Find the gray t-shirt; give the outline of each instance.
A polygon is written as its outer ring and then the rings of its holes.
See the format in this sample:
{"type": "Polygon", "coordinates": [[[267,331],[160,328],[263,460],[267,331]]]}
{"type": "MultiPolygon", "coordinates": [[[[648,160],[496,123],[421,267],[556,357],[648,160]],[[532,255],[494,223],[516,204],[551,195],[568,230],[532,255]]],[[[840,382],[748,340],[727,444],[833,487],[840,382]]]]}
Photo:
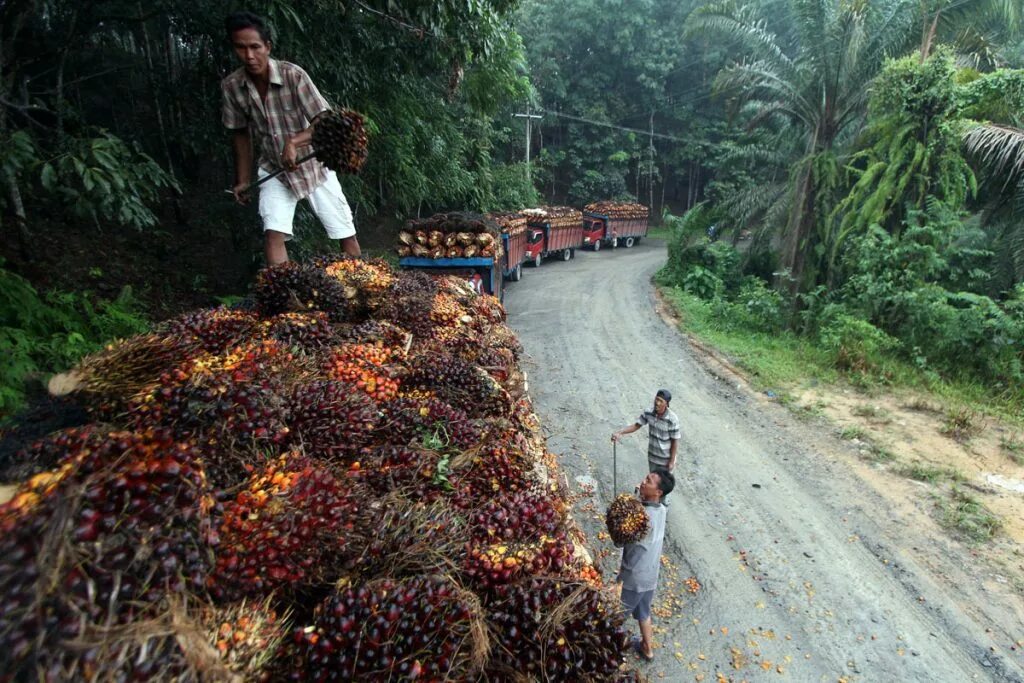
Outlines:
{"type": "Polygon", "coordinates": [[[652,467],[667,467],[671,457],[671,442],[681,438],[680,421],[674,412],[666,408],[665,413],[660,417],[652,411],[644,411],[636,421],[637,426],[649,425],[648,460],[652,467]]]}
{"type": "Polygon", "coordinates": [[[656,588],[660,567],[660,562],[666,525],[667,507],[661,503],[644,502],[645,508],[650,520],[651,529],[645,538],[638,542],[624,546],[621,566],[618,578],[623,584],[623,589],[638,592],[652,591],[656,588]]]}

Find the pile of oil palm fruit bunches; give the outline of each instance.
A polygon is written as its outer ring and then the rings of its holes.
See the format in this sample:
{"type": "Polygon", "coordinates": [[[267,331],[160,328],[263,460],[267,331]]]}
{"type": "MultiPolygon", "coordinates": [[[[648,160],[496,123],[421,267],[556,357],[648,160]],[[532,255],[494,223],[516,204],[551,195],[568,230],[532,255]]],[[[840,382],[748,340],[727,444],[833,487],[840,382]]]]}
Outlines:
{"type": "Polygon", "coordinates": [[[500,224],[490,216],[462,212],[441,213],[424,219],[412,219],[407,222],[397,237],[396,250],[400,257],[410,256],[435,259],[451,258],[495,257],[501,255],[500,224]]]}
{"type": "Polygon", "coordinates": [[[538,226],[547,225],[553,228],[582,226],[582,212],[576,208],[561,206],[547,206],[529,209],[525,209],[521,213],[526,217],[529,224],[538,226]]]}
{"type": "Polygon", "coordinates": [[[650,216],[648,207],[642,204],[610,201],[600,201],[586,205],[584,211],[587,213],[597,214],[617,219],[646,219],[650,216]]]}
{"type": "Polygon", "coordinates": [[[5,655],[0,681],[265,680],[326,681],[631,680],[637,673],[623,669],[624,620],[590,559],[524,387],[519,344],[497,299],[478,295],[462,280],[394,270],[383,261],[319,259],[262,270],[248,306],[198,310],[157,325],[151,333],[115,342],[62,376],[66,400],[84,407],[87,420],[30,442],[15,458],[23,475],[15,494],[0,509],[0,649],[5,655]]]}

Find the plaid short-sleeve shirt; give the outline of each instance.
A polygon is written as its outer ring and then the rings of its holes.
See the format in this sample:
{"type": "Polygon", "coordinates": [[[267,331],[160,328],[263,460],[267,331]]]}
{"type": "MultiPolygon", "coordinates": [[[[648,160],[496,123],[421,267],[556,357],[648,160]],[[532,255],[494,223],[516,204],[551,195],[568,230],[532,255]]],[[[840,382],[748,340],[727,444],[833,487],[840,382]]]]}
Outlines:
{"type": "Polygon", "coordinates": [[[667,467],[671,457],[671,441],[681,439],[680,421],[675,413],[666,408],[665,413],[660,417],[652,411],[644,411],[637,420],[636,425],[649,425],[648,461],[652,466],[667,467]]]}
{"type": "MultiPolygon", "coordinates": [[[[283,166],[281,154],[287,138],[306,129],[315,118],[330,107],[304,70],[296,64],[271,59],[269,63],[269,85],[265,101],[261,98],[255,85],[247,75],[244,68],[238,69],[222,80],[222,121],[225,127],[234,130],[248,128],[258,143],[260,152],[259,163],[264,170],[272,172],[283,166]]],[[[279,177],[300,200],[307,196],[326,180],[326,169],[319,161],[313,159],[300,165],[296,171],[284,173],[279,177]]],[[[311,148],[307,146],[298,149],[299,158],[309,153],[311,148]]]]}

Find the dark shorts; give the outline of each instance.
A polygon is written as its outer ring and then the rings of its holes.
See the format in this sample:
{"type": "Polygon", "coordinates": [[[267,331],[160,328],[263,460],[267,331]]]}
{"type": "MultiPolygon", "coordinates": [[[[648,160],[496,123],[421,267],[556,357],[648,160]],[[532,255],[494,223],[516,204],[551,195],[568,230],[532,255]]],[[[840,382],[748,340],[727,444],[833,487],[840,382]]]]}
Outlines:
{"type": "Polygon", "coordinates": [[[641,592],[634,591],[623,588],[621,592],[621,601],[625,618],[633,617],[639,621],[650,619],[652,602],[655,591],[653,590],[641,592]]]}

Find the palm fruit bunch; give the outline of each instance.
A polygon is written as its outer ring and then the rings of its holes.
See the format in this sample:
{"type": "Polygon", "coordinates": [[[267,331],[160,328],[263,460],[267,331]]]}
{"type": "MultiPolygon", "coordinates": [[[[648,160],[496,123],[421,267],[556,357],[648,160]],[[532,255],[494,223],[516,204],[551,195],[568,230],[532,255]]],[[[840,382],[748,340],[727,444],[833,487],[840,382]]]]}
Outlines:
{"type": "Polygon", "coordinates": [[[261,323],[264,337],[276,340],[290,348],[296,348],[306,351],[315,351],[336,344],[338,340],[338,335],[329,320],[327,314],[321,311],[313,311],[304,313],[291,312],[279,314],[261,323]]]}
{"type": "Polygon", "coordinates": [[[446,572],[454,559],[461,556],[468,538],[465,522],[461,514],[454,510],[442,500],[416,500],[403,496],[388,496],[382,511],[375,524],[366,537],[353,539],[363,550],[356,559],[352,569],[360,576],[367,577],[391,576],[399,577],[446,572]]]}
{"type": "Polygon", "coordinates": [[[207,586],[216,599],[227,600],[264,595],[272,591],[331,580],[344,562],[344,535],[350,531],[359,511],[358,499],[347,482],[310,458],[290,452],[269,463],[260,471],[252,476],[235,499],[225,504],[219,522],[220,543],[216,553],[216,564],[207,586]]]}
{"type": "Polygon", "coordinates": [[[269,601],[260,602],[244,602],[210,609],[201,617],[208,644],[215,649],[228,674],[246,680],[258,680],[263,673],[269,659],[288,635],[287,622],[272,609],[269,601]]]}
{"type": "Polygon", "coordinates": [[[293,357],[278,341],[264,340],[236,348],[228,354],[199,358],[161,376],[159,384],[151,391],[133,399],[129,406],[129,417],[138,427],[154,424],[173,428],[183,436],[199,436],[237,442],[282,443],[288,434],[281,376],[289,369],[293,357]]]}
{"type": "Polygon", "coordinates": [[[392,323],[379,320],[369,320],[361,323],[342,327],[339,333],[346,342],[381,346],[390,348],[395,359],[405,358],[407,347],[412,343],[411,335],[404,329],[392,323]]]}
{"type": "Polygon", "coordinates": [[[480,606],[474,596],[443,577],[426,575],[401,580],[385,579],[340,589],[317,607],[311,627],[295,631],[292,650],[296,655],[286,677],[290,680],[340,681],[363,680],[469,680],[486,654],[477,615],[480,606]]]}
{"type": "Polygon", "coordinates": [[[253,312],[231,309],[221,306],[209,309],[201,309],[184,314],[159,325],[158,330],[163,336],[179,337],[197,346],[207,353],[222,353],[248,340],[254,335],[259,320],[253,312]]]}
{"type": "Polygon", "coordinates": [[[533,485],[529,478],[534,465],[527,454],[520,449],[497,438],[486,437],[484,441],[486,445],[479,453],[473,455],[469,465],[458,470],[452,477],[452,482],[458,492],[458,499],[472,500],[479,496],[487,497],[502,493],[506,495],[519,491],[528,489],[533,485]]]}
{"type": "Polygon", "coordinates": [[[365,316],[375,313],[385,301],[397,279],[390,265],[381,259],[344,259],[324,264],[324,270],[327,275],[342,283],[352,309],[365,316]]]}
{"type": "Polygon", "coordinates": [[[575,546],[565,532],[561,531],[551,536],[545,535],[533,540],[513,543],[469,544],[461,571],[469,581],[485,590],[515,582],[524,576],[549,575],[559,575],[570,567],[575,550],[575,546]]]}
{"type": "Polygon", "coordinates": [[[460,450],[465,450],[478,442],[482,435],[480,428],[464,413],[439,399],[428,396],[419,397],[407,396],[392,400],[382,406],[383,417],[380,423],[381,439],[395,445],[407,445],[414,442],[423,443],[424,437],[432,436],[435,442],[440,441],[443,447],[460,450]]]}
{"type": "Polygon", "coordinates": [[[385,302],[380,311],[380,318],[407,330],[417,338],[429,338],[433,332],[434,324],[430,316],[433,298],[439,288],[431,277],[420,271],[401,271],[391,295],[385,302]]]}
{"type": "Polygon", "coordinates": [[[331,170],[341,174],[357,174],[365,163],[368,153],[368,139],[363,115],[352,110],[343,108],[328,111],[319,115],[314,123],[311,141],[318,161],[331,170]]]}
{"type": "Polygon", "coordinates": [[[380,414],[373,400],[363,392],[353,391],[350,384],[333,380],[318,380],[296,386],[289,401],[290,411],[288,425],[292,442],[300,444],[308,455],[317,459],[332,460],[357,461],[367,450],[373,440],[380,421],[380,414]]]}
{"type": "Polygon", "coordinates": [[[6,652],[13,672],[45,659],[63,666],[84,655],[67,647],[63,643],[82,637],[91,626],[114,626],[145,615],[165,596],[183,591],[202,591],[210,566],[208,547],[215,542],[210,514],[213,504],[197,451],[187,443],[176,442],[168,431],[125,432],[84,429],[57,433],[45,447],[67,451],[58,470],[38,475],[24,484],[9,502],[0,507],[0,579],[5,601],[0,614],[0,651],[6,652]]]}
{"type": "Polygon", "coordinates": [[[356,389],[377,401],[389,401],[398,395],[400,384],[390,363],[395,359],[397,350],[374,344],[344,344],[332,349],[324,365],[325,375],[334,380],[351,384],[356,389]]]}
{"type": "Polygon", "coordinates": [[[642,204],[610,201],[600,201],[587,204],[583,210],[588,213],[620,219],[646,219],[650,216],[648,207],[642,204]]]}
{"type": "Polygon", "coordinates": [[[613,680],[622,664],[627,637],[620,608],[600,591],[585,583],[545,578],[537,578],[497,588],[489,607],[487,619],[492,636],[497,640],[484,677],[490,679],[519,679],[545,681],[583,680],[613,680]]]}
{"type": "Polygon", "coordinates": [[[307,312],[315,310],[325,312],[331,322],[344,322],[350,319],[349,301],[342,283],[326,274],[323,269],[313,264],[302,264],[289,261],[284,263],[264,268],[257,276],[254,292],[257,311],[265,317],[287,312],[307,312]]]}
{"type": "Polygon", "coordinates": [[[361,460],[359,474],[360,480],[376,491],[400,491],[407,500],[418,502],[433,502],[441,496],[442,488],[434,482],[440,455],[418,448],[399,445],[386,445],[372,451],[361,460]]]}
{"type": "Polygon", "coordinates": [[[620,546],[641,541],[650,532],[650,521],[643,504],[637,497],[629,494],[619,494],[611,503],[606,514],[606,526],[611,539],[616,545],[620,546]]]}
{"type": "Polygon", "coordinates": [[[508,542],[525,541],[544,536],[553,536],[566,527],[565,511],[554,504],[548,495],[541,491],[529,490],[515,492],[509,495],[487,498],[483,505],[470,513],[471,531],[474,540],[481,542],[508,542]]]}
{"type": "Polygon", "coordinates": [[[148,334],[134,337],[109,344],[105,349],[86,357],[69,374],[71,381],[68,387],[62,388],[61,393],[66,390],[78,392],[91,403],[91,412],[109,416],[122,409],[128,398],[145,390],[156,383],[162,374],[199,354],[200,348],[191,341],[179,335],[148,334]]]}
{"type": "Polygon", "coordinates": [[[408,363],[410,371],[403,381],[403,387],[431,391],[454,407],[463,411],[473,418],[502,415],[507,412],[510,401],[507,392],[485,371],[449,353],[422,353],[412,356],[408,363]]]}

